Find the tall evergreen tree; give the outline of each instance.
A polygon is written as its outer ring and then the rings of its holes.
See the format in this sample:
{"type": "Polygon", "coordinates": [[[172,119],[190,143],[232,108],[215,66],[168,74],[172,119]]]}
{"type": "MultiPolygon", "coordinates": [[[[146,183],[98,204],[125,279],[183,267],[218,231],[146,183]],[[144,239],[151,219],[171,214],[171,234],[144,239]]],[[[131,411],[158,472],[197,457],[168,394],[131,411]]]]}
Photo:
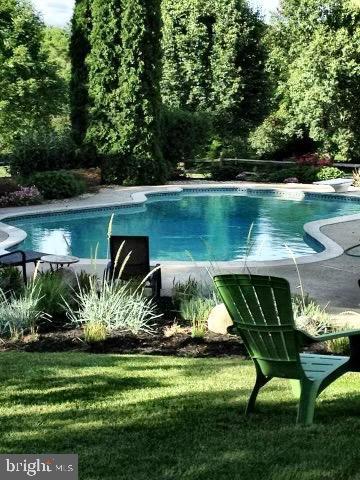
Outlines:
{"type": "MultiPolygon", "coordinates": [[[[84,7],[89,5],[89,0],[78,0],[77,9],[74,15],[74,22],[78,27],[78,38],[82,44],[73,76],[73,99],[77,98],[79,102],[74,111],[73,126],[75,132],[79,132],[79,138],[96,147],[98,153],[105,159],[104,172],[108,179],[127,184],[160,182],[165,180],[167,173],[167,166],[163,159],[159,146],[161,105],[160,90],[161,58],[160,38],[161,30],[160,0],[92,0],[90,12],[84,7]],[[84,23],[84,17],[91,20],[91,30],[88,29],[89,21],[84,23]],[[77,97],[77,89],[84,94],[77,97]]],[[[77,44],[73,42],[73,58],[77,44]]]]}
{"type": "Polygon", "coordinates": [[[120,135],[120,141],[116,148],[122,162],[126,162],[128,166],[128,173],[126,181],[132,183],[151,183],[164,181],[167,175],[167,166],[162,156],[160,148],[160,126],[161,104],[160,87],[161,65],[161,23],[160,0],[122,0],[122,23],[121,27],[122,53],[119,73],[120,135]]]}
{"type": "Polygon", "coordinates": [[[88,69],[86,61],[90,50],[91,14],[91,0],[76,0],[74,10],[72,21],[72,31],[70,45],[70,52],[72,68],[70,87],[70,100],[72,132],[74,142],[78,147],[82,147],[86,135],[88,124],[88,69]]]}
{"type": "Polygon", "coordinates": [[[96,146],[98,153],[106,155],[113,153],[118,155],[121,136],[120,113],[122,106],[120,99],[120,65],[123,53],[121,34],[122,22],[122,7],[121,0],[110,0],[106,2],[102,0],[92,0],[92,28],[89,38],[89,42],[91,47],[86,61],[88,69],[89,123],[86,138],[88,142],[96,146]]]}

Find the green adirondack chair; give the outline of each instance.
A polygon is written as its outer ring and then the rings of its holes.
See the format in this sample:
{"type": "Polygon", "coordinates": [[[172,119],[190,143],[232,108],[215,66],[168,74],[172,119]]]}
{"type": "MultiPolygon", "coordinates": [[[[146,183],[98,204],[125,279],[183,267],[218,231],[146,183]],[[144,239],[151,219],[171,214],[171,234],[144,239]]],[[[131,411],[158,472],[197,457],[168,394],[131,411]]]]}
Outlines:
{"type": "Polygon", "coordinates": [[[253,412],[259,390],[270,380],[275,377],[299,380],[300,394],[297,418],[297,425],[312,425],[316,398],[324,389],[343,374],[350,371],[360,371],[360,330],[334,333],[314,337],[296,329],[294,322],[289,284],[285,279],[267,276],[249,275],[220,275],[214,277],[214,283],[234,323],[232,332],[240,335],[255,365],[256,371],[256,382],[247,404],[246,414],[253,412]],[[304,347],[311,344],[343,337],[350,337],[351,356],[330,356],[306,353],[300,353],[304,347]]]}

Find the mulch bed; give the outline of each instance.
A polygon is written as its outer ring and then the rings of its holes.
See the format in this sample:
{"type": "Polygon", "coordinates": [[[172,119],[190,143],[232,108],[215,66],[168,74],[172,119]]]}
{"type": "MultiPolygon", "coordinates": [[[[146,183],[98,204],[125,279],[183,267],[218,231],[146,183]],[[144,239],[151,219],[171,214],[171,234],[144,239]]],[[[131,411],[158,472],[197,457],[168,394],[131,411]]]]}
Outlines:
{"type": "Polygon", "coordinates": [[[42,325],[36,335],[28,335],[18,340],[0,340],[0,351],[17,350],[31,352],[58,352],[71,351],[95,353],[103,353],[161,355],[168,355],[186,357],[246,356],[246,352],[240,337],[228,335],[220,335],[209,332],[202,338],[192,338],[188,322],[181,321],[170,297],[162,297],[158,303],[159,312],[163,315],[158,318],[152,334],[142,333],[137,335],[121,332],[112,334],[104,341],[93,343],[86,343],[81,329],[68,329],[60,327],[66,322],[66,318],[53,319],[50,323],[42,325]],[[169,337],[164,335],[164,329],[174,324],[174,322],[185,327],[182,332],[169,337]]]}
{"type": "Polygon", "coordinates": [[[25,336],[22,340],[5,342],[0,344],[0,351],[19,350],[30,352],[52,352],[75,351],[94,353],[140,354],[155,355],[168,355],[186,357],[195,357],[240,356],[245,358],[246,354],[243,344],[238,337],[227,335],[219,335],[208,332],[204,338],[192,338],[190,334],[178,334],[168,338],[159,333],[153,335],[145,334],[136,335],[126,334],[110,335],[105,341],[89,344],[84,341],[82,331],[78,329],[73,330],[43,333],[33,336],[25,336]]]}
{"type": "MultiPolygon", "coordinates": [[[[47,331],[42,327],[36,335],[28,335],[18,340],[0,340],[0,352],[14,350],[30,352],[61,352],[68,351],[85,352],[97,354],[135,354],[192,357],[217,357],[238,356],[243,359],[248,357],[246,350],[241,339],[233,335],[222,335],[209,332],[202,338],[191,338],[190,328],[186,328],[182,332],[169,337],[164,335],[164,328],[171,326],[175,322],[186,326],[179,318],[169,297],[163,297],[158,309],[164,314],[159,318],[152,334],[143,333],[136,335],[128,333],[113,333],[104,341],[93,343],[86,343],[81,329],[55,329],[56,321],[49,324],[55,330],[47,331]]],[[[319,353],[329,353],[323,344],[316,344],[307,350],[319,353]]]]}

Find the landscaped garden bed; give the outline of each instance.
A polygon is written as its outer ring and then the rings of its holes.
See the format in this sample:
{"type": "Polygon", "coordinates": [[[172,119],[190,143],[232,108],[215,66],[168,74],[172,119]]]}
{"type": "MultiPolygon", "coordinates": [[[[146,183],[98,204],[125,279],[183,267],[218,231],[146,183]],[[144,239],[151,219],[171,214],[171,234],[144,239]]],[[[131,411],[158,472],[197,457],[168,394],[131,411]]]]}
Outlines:
{"type": "MultiPolygon", "coordinates": [[[[55,352],[67,351],[97,353],[142,354],[187,357],[204,357],[237,356],[249,358],[240,336],[216,333],[208,329],[208,319],[215,306],[221,303],[212,287],[202,285],[190,277],[185,283],[174,283],[172,297],[163,297],[155,301],[146,297],[144,291],[138,291],[133,281],[118,283],[99,279],[84,272],[77,276],[69,270],[40,273],[25,288],[22,284],[19,272],[13,268],[0,270],[0,284],[2,288],[0,351],[55,352]]],[[[298,295],[292,300],[297,327],[314,335],[328,331],[328,317],[325,311],[310,298],[298,295]]],[[[311,348],[319,353],[348,353],[348,343],[333,342],[332,344],[320,344],[311,348]]],[[[220,323],[220,329],[212,330],[226,332],[224,324],[220,323]]]]}
{"type": "Polygon", "coordinates": [[[245,349],[240,338],[233,336],[216,334],[209,332],[202,338],[192,338],[190,334],[179,334],[169,337],[165,336],[160,330],[152,335],[146,334],[135,335],[127,333],[112,334],[103,341],[92,343],[85,342],[82,330],[78,329],[67,330],[43,333],[25,336],[21,339],[4,341],[0,345],[0,351],[17,350],[32,352],[53,352],[72,351],[96,353],[140,354],[153,355],[170,355],[184,357],[204,357],[231,356],[238,355],[245,359],[246,355],[245,349]]]}

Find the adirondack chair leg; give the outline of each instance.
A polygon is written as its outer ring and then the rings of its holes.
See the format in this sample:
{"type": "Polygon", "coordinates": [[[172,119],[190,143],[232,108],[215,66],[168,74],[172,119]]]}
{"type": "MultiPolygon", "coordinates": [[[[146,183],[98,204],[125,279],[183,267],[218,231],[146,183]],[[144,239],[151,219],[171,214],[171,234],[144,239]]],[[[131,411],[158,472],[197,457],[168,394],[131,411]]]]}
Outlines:
{"type": "Polygon", "coordinates": [[[253,388],[252,392],[248,401],[247,406],[245,411],[245,415],[248,415],[254,412],[255,408],[255,405],[258,393],[263,386],[272,378],[270,377],[265,377],[260,370],[261,369],[257,369],[257,374],[255,384],[253,388]]]}
{"type": "Polygon", "coordinates": [[[313,420],[316,400],[319,392],[319,384],[315,382],[308,380],[301,380],[300,384],[301,388],[301,391],[298,409],[297,421],[297,425],[307,426],[312,424],[313,420]]]}

